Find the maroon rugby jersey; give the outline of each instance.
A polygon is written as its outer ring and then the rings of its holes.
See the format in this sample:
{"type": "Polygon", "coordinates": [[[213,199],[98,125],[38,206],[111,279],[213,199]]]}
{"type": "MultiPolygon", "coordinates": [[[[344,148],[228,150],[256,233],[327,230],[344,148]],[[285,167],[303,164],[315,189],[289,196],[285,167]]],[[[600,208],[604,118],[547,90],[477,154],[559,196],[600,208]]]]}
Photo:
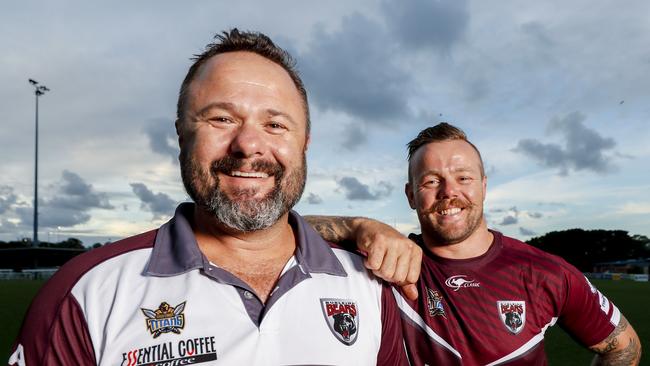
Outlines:
{"type": "MultiPolygon", "coordinates": [[[[582,273],[562,259],[494,231],[494,240],[489,250],[480,257],[463,260],[452,260],[438,257],[425,250],[421,276],[418,283],[420,295],[415,302],[408,300],[397,291],[393,290],[402,313],[406,346],[412,365],[545,365],[544,334],[548,327],[557,323],[585,346],[592,346],[604,340],[614,329],[620,319],[620,311],[587,281],[582,273]]],[[[411,238],[422,244],[421,237],[412,234],[411,238]]]]}

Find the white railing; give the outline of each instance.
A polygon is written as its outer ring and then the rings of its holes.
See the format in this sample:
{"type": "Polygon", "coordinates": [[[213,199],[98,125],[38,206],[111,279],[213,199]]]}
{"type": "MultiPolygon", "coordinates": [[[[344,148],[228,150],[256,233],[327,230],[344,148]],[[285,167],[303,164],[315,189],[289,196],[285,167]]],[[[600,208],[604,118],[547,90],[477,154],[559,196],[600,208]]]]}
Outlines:
{"type": "Polygon", "coordinates": [[[48,268],[46,269],[27,269],[20,272],[15,272],[11,270],[0,270],[0,280],[40,280],[49,279],[59,268],[48,268]]]}
{"type": "Polygon", "coordinates": [[[637,274],[615,273],[584,273],[585,276],[589,278],[598,279],[615,280],[619,280],[624,279],[637,281],[641,282],[645,282],[649,281],[649,274],[637,274]]]}

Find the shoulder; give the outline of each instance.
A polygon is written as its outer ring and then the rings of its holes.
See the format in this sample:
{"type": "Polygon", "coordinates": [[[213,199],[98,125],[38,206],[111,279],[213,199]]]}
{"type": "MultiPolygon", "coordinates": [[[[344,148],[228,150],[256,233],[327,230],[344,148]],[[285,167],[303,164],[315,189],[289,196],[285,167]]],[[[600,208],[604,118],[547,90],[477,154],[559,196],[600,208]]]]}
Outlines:
{"type": "Polygon", "coordinates": [[[74,286],[78,283],[80,279],[94,268],[109,260],[129,253],[135,250],[149,248],[153,246],[154,241],[157,230],[153,230],[109,244],[102,247],[91,250],[72,259],[62,266],[42,288],[33,302],[32,306],[44,306],[49,307],[63,300],[71,291],[74,286]]]}
{"type": "Polygon", "coordinates": [[[558,274],[561,273],[571,273],[578,272],[577,269],[561,257],[544,251],[538,248],[514,238],[506,236],[498,232],[493,232],[500,237],[503,248],[502,255],[507,257],[510,261],[525,263],[530,266],[537,269],[544,270],[558,274]]]}
{"type": "Polygon", "coordinates": [[[364,274],[370,274],[367,270],[364,265],[364,257],[361,253],[346,246],[342,246],[335,243],[327,242],[332,251],[336,257],[346,270],[353,269],[354,271],[361,272],[364,274]]]}
{"type": "Polygon", "coordinates": [[[91,250],[72,259],[59,269],[49,282],[59,282],[72,285],[77,282],[80,277],[97,266],[109,260],[129,253],[136,250],[149,248],[153,247],[157,230],[153,230],[111,243],[99,248],[91,250]]]}
{"type": "Polygon", "coordinates": [[[49,363],[50,358],[53,357],[59,361],[51,363],[73,364],[86,363],[79,360],[83,359],[91,363],[94,358],[91,341],[87,331],[87,327],[82,308],[73,293],[74,288],[94,269],[112,259],[126,255],[135,251],[153,246],[156,234],[155,230],[119,241],[90,251],[73,258],[58,270],[55,274],[41,289],[30,305],[24,320],[17,342],[22,348],[24,345],[26,359],[35,364],[49,363]]]}

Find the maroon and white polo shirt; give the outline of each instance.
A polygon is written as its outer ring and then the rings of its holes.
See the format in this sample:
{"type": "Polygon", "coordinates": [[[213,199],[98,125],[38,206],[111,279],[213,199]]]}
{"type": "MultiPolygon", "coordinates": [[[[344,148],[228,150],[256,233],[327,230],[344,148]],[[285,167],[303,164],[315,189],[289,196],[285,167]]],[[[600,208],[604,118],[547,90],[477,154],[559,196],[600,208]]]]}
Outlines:
{"type": "Polygon", "coordinates": [[[91,251],[73,259],[60,269],[37,295],[29,310],[9,361],[9,365],[95,365],[150,366],[203,364],[211,365],[398,365],[406,363],[399,313],[390,290],[365,270],[361,257],[347,251],[331,247],[294,211],[289,217],[298,240],[298,246],[265,305],[257,298],[249,286],[228,272],[210,263],[199,250],[189,222],[193,208],[193,204],[181,204],[172,219],[157,230],[138,235],[91,251]]]}

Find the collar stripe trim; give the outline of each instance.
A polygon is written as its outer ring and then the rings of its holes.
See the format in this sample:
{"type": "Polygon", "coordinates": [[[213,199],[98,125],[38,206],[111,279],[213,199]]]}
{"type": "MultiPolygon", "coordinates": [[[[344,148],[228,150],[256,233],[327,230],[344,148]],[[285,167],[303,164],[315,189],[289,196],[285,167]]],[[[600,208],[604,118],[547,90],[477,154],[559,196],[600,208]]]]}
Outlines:
{"type": "Polygon", "coordinates": [[[406,316],[416,324],[432,339],[436,342],[444,347],[460,359],[462,359],[460,352],[455,349],[446,341],[441,337],[432,329],[428,326],[424,320],[415,310],[410,307],[406,301],[402,296],[395,288],[391,288],[396,301],[398,306],[403,314],[406,316]]]}

